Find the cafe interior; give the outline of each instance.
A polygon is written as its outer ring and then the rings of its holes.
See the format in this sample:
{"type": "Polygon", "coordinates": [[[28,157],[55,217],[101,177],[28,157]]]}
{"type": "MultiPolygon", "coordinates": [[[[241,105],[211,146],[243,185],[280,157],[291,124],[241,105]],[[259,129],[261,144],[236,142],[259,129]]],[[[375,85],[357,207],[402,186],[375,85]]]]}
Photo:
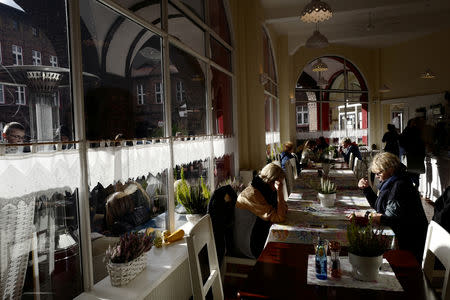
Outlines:
{"type": "MultiPolygon", "coordinates": [[[[369,296],[375,299],[450,299],[450,227],[450,156],[450,0],[111,0],[0,0],[0,284],[1,299],[358,299],[369,296]],[[357,184],[364,179],[374,196],[383,192],[381,176],[370,167],[377,156],[386,152],[385,136],[389,123],[398,137],[420,123],[413,148],[423,148],[418,181],[410,184],[427,219],[424,233],[423,256],[416,257],[399,243],[395,225],[374,227],[379,208],[369,202],[357,184]],[[268,163],[284,168],[276,183],[278,206],[269,206],[278,213],[286,209],[282,221],[255,216],[239,207],[240,194],[268,163]],[[366,236],[386,242],[370,278],[360,274],[355,261],[354,235],[361,233],[364,227],[366,236]],[[262,221],[268,223],[262,253],[245,255],[233,242],[236,238],[251,239],[242,232],[262,221]],[[352,217],[359,214],[368,222],[354,232],[352,217]],[[308,148],[323,136],[327,146],[319,151],[308,148]],[[347,138],[359,150],[355,154],[342,145],[347,138]],[[293,143],[289,161],[283,160],[287,142],[293,143]],[[322,195],[333,194],[332,202],[324,202],[322,195]]],[[[410,158],[400,142],[396,159],[413,172],[410,158]]]]}

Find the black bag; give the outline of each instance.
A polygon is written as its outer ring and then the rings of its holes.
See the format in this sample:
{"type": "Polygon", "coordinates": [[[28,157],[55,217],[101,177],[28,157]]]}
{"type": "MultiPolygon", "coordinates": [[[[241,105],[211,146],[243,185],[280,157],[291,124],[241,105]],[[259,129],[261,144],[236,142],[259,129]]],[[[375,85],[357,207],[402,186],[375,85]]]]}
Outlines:
{"type": "Polygon", "coordinates": [[[440,225],[450,233],[450,186],[448,186],[442,195],[436,200],[434,210],[434,214],[432,220],[439,224],[440,225]]]}
{"type": "Polygon", "coordinates": [[[121,220],[122,221],[132,225],[134,227],[138,226],[145,223],[151,218],[149,210],[146,207],[142,206],[138,206],[131,212],[122,217],[121,220]]]}

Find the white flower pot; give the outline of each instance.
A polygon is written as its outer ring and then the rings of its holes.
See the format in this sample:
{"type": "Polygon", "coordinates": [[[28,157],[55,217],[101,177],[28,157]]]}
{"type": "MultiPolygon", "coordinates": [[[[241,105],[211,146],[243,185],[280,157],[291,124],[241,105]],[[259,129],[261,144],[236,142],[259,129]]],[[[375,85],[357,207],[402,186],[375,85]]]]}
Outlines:
{"type": "Polygon", "coordinates": [[[204,215],[202,214],[186,214],[186,218],[188,221],[189,222],[193,224],[197,223],[204,215]]]}
{"type": "Polygon", "coordinates": [[[359,256],[349,252],[348,254],[349,258],[349,261],[352,266],[352,275],[355,279],[363,281],[376,281],[378,277],[379,273],[379,269],[382,263],[383,259],[383,255],[378,256],[374,257],[369,257],[359,256]]]}
{"type": "Polygon", "coordinates": [[[336,193],[328,194],[326,194],[318,193],[318,198],[322,207],[333,207],[335,203],[336,197],[336,193]]]}

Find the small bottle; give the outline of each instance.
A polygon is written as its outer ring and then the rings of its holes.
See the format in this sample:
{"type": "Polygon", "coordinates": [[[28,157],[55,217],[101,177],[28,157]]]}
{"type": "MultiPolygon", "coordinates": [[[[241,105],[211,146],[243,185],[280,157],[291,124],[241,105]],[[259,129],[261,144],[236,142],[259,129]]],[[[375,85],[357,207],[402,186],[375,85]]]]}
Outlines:
{"type": "Polygon", "coordinates": [[[331,264],[330,269],[331,277],[336,279],[341,278],[341,270],[339,254],[341,248],[339,242],[332,241],[334,242],[330,242],[330,244],[329,249],[330,247],[331,264]]]}
{"type": "Polygon", "coordinates": [[[324,243],[325,242],[319,238],[318,243],[316,247],[316,255],[315,259],[316,267],[316,276],[318,279],[325,280],[327,279],[327,260],[326,249],[324,243]]]}

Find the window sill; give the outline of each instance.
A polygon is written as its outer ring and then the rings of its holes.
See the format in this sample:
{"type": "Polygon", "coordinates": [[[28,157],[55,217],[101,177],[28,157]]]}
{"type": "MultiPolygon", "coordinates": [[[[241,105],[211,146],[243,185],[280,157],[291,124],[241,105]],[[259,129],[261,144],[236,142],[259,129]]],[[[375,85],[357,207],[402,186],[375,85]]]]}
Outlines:
{"type": "MultiPolygon", "coordinates": [[[[74,299],[144,299],[155,289],[162,283],[188,258],[186,241],[183,239],[170,245],[160,248],[152,247],[148,254],[147,267],[135,278],[126,285],[119,287],[112,287],[109,276],[96,283],[91,291],[83,293],[74,299]]],[[[180,227],[187,235],[193,226],[189,222],[180,227]]],[[[190,278],[186,279],[190,282],[190,278]]]]}

